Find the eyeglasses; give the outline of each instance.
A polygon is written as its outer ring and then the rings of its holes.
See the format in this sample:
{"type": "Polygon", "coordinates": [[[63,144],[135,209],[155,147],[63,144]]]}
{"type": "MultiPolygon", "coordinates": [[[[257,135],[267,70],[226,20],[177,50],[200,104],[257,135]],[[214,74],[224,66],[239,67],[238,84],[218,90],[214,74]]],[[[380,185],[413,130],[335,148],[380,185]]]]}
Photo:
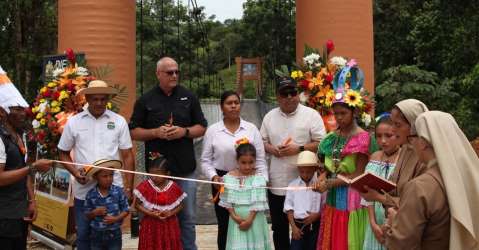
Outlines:
{"type": "Polygon", "coordinates": [[[180,72],[179,70],[172,70],[168,71],[160,71],[163,72],[169,75],[170,76],[176,75],[178,76],[180,72]]]}
{"type": "Polygon", "coordinates": [[[417,138],[419,136],[415,135],[408,135],[407,137],[407,141],[411,144],[412,144],[413,138],[417,138]]]}
{"type": "Polygon", "coordinates": [[[298,91],[294,89],[290,90],[280,91],[279,94],[282,98],[287,98],[288,96],[295,97],[298,95],[298,91]]]}

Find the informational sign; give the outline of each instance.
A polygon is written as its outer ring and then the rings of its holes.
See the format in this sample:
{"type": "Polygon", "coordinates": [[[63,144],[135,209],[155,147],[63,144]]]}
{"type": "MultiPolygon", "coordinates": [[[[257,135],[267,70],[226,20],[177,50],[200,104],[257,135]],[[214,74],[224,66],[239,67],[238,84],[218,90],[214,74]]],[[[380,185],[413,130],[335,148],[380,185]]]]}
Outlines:
{"type": "Polygon", "coordinates": [[[37,202],[37,211],[38,209],[37,219],[33,222],[34,226],[63,240],[66,240],[68,235],[68,229],[70,202],[71,185],[69,172],[60,164],[56,164],[52,169],[45,173],[36,173],[35,178],[35,198],[37,202]]]}
{"type": "Polygon", "coordinates": [[[257,74],[257,66],[258,65],[249,63],[247,64],[243,64],[243,76],[256,76],[257,74]]]}
{"type": "MultiPolygon", "coordinates": [[[[68,66],[69,63],[67,58],[65,54],[61,54],[59,55],[52,55],[44,56],[43,59],[43,65],[42,78],[44,82],[52,80],[54,78],[54,74],[55,70],[62,69],[63,69],[68,66]]],[[[75,54],[76,58],[76,62],[84,62],[85,58],[85,54],[83,53],[77,53],[75,54]]]]}
{"type": "Polygon", "coordinates": [[[237,92],[242,96],[244,89],[244,80],[252,80],[256,82],[256,86],[255,87],[257,96],[261,94],[262,84],[262,58],[257,57],[255,58],[248,58],[236,57],[235,60],[237,69],[236,72],[237,76],[236,78],[237,88],[237,92]]]}
{"type": "Polygon", "coordinates": [[[33,224],[38,227],[60,238],[65,240],[67,239],[68,225],[68,215],[70,207],[68,203],[64,203],[54,199],[52,199],[39,193],[36,194],[38,214],[37,218],[33,224]]]}
{"type": "Polygon", "coordinates": [[[42,174],[38,173],[35,176],[35,186],[36,194],[67,204],[69,201],[70,193],[71,189],[70,180],[70,173],[60,165],[56,165],[56,167],[47,172],[42,174]]]}

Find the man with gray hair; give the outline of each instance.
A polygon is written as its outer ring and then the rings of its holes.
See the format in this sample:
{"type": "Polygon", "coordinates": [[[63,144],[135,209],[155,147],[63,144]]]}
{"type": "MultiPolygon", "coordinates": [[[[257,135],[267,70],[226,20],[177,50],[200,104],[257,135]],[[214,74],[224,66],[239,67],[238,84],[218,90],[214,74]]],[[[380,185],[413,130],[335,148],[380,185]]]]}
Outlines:
{"type": "MultiPolygon", "coordinates": [[[[145,156],[146,168],[148,169],[151,162],[148,156],[152,153],[159,153],[165,156],[172,167],[171,172],[174,176],[190,178],[195,178],[196,161],[193,143],[193,139],[201,136],[205,133],[207,125],[198,98],[190,91],[178,84],[179,74],[177,61],[169,57],[162,57],[157,64],[156,75],[159,82],[158,86],[153,88],[138,99],[135,104],[133,113],[129,124],[133,140],[145,141],[145,156]]],[[[179,216],[183,248],[187,250],[196,250],[195,235],[196,182],[182,181],[177,180],[176,183],[180,185],[187,196],[184,202],[184,207],[179,216]]]]}

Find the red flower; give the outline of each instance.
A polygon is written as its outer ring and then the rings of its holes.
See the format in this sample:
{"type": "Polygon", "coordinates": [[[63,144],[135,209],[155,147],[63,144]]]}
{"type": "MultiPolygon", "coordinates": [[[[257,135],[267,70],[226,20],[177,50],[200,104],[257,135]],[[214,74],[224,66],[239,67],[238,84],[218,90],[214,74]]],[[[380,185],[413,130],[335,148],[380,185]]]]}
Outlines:
{"type": "Polygon", "coordinates": [[[364,112],[369,113],[373,110],[374,106],[372,102],[366,102],[364,108],[364,112]]]}
{"type": "Polygon", "coordinates": [[[332,40],[327,40],[326,45],[327,50],[327,54],[329,54],[335,49],[334,44],[332,40]]]}
{"type": "Polygon", "coordinates": [[[51,93],[52,94],[50,90],[45,91],[43,94],[42,94],[44,98],[48,98],[51,97],[51,93]]]}
{"type": "Polygon", "coordinates": [[[305,80],[303,80],[299,83],[301,84],[301,88],[306,89],[308,89],[309,85],[309,81],[305,80]]]}
{"type": "Polygon", "coordinates": [[[71,92],[75,91],[75,85],[74,84],[70,82],[70,84],[69,82],[66,86],[67,90],[71,92]]]}
{"type": "Polygon", "coordinates": [[[48,121],[48,128],[51,130],[55,129],[57,125],[58,124],[54,121],[50,121],[49,123],[48,121]]]}
{"type": "Polygon", "coordinates": [[[67,48],[65,53],[67,57],[68,61],[69,60],[72,65],[75,65],[76,60],[75,59],[75,55],[72,49],[71,48],[67,48]]]}
{"type": "Polygon", "coordinates": [[[332,74],[327,74],[325,78],[325,82],[327,83],[331,83],[332,82],[334,77],[333,76],[332,74]]]}
{"type": "Polygon", "coordinates": [[[44,141],[46,135],[44,131],[42,130],[43,131],[39,131],[37,134],[37,142],[41,142],[40,143],[44,141]]]}
{"type": "Polygon", "coordinates": [[[54,100],[58,100],[60,96],[60,92],[59,91],[55,91],[52,96],[52,97],[54,100]]]}

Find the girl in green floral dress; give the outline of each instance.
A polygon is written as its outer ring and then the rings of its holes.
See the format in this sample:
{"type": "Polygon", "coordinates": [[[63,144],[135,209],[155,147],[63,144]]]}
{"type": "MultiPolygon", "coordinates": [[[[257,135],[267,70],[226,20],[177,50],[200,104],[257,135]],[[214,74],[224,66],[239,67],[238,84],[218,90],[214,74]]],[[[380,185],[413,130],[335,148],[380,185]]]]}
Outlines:
{"type": "MultiPolygon", "coordinates": [[[[394,172],[395,167],[399,153],[399,146],[395,140],[395,136],[392,130],[393,125],[391,120],[389,114],[382,114],[380,117],[376,125],[375,136],[377,142],[381,149],[381,150],[372,154],[369,162],[366,167],[366,172],[370,172],[389,180],[390,175],[394,172]]],[[[365,241],[364,239],[363,250],[385,250],[383,233],[380,226],[385,223],[385,210],[380,202],[368,202],[364,201],[368,207],[369,222],[366,228],[365,241]]]]}
{"type": "Polygon", "coordinates": [[[231,250],[271,250],[268,227],[264,211],[268,210],[266,191],[263,187],[266,186],[266,181],[263,176],[255,174],[255,170],[256,148],[250,143],[240,144],[236,149],[238,169],[233,170],[223,177],[223,181],[225,186],[225,191],[220,196],[220,200],[219,205],[225,207],[230,213],[228,228],[226,249],[231,250]]]}

